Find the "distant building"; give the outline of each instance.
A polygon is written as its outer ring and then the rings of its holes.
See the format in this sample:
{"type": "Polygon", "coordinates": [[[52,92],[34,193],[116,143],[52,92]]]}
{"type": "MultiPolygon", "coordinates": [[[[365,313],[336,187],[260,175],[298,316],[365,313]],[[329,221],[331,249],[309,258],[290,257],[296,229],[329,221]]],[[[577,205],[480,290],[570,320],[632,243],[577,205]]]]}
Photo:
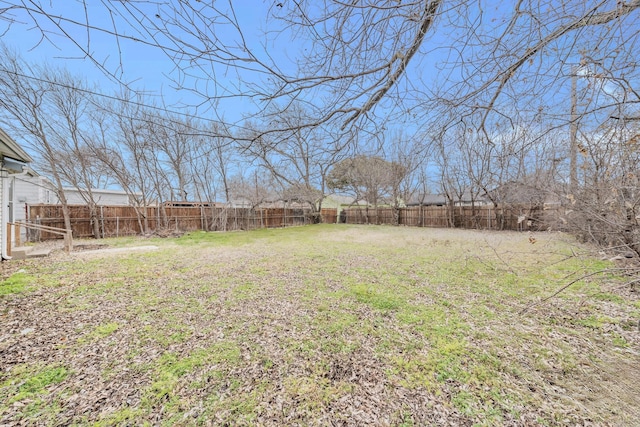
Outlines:
{"type": "Polygon", "coordinates": [[[221,202],[212,202],[190,201],[166,201],[162,203],[162,206],[169,207],[187,207],[216,208],[221,208],[230,207],[226,204],[221,202]]]}
{"type": "Polygon", "coordinates": [[[536,185],[532,185],[525,182],[519,182],[513,181],[501,185],[489,191],[489,196],[498,203],[502,205],[517,205],[535,207],[542,207],[546,205],[559,205],[559,200],[556,194],[551,190],[553,183],[546,182],[536,185]]]}
{"type": "MultiPolygon", "coordinates": [[[[407,206],[446,206],[449,202],[444,194],[426,194],[415,196],[410,203],[407,203],[407,206]]],[[[452,195],[452,201],[454,206],[484,206],[489,204],[488,200],[484,197],[480,195],[473,196],[470,191],[465,191],[460,195],[452,195]]]]}
{"type": "MultiPolygon", "coordinates": [[[[42,204],[59,204],[60,202],[54,185],[50,180],[29,169],[25,174],[14,177],[15,185],[16,203],[22,208],[20,213],[16,210],[19,219],[26,219],[26,213],[29,205],[42,204]]],[[[105,189],[91,189],[93,197],[97,205],[112,206],[130,206],[135,204],[130,195],[126,192],[121,190],[105,189]]],[[[87,203],[80,190],[69,187],[63,189],[68,205],[86,205],[87,203]]]]}
{"type": "Polygon", "coordinates": [[[367,206],[367,202],[364,200],[356,200],[354,197],[337,194],[331,194],[326,196],[323,200],[322,204],[323,208],[335,208],[339,210],[342,208],[350,207],[367,206]]]}
{"type": "Polygon", "coordinates": [[[447,201],[444,195],[438,194],[426,194],[414,198],[414,199],[406,205],[410,207],[415,206],[446,206],[447,201]]]}

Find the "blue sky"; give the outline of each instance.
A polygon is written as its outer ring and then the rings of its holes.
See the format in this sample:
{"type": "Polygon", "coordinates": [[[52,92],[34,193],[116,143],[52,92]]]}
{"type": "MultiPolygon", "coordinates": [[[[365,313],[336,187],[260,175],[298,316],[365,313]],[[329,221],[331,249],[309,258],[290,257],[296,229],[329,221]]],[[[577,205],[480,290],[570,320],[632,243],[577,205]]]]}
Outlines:
{"type": "MultiPolygon", "coordinates": [[[[259,111],[266,105],[257,97],[235,97],[223,99],[225,94],[248,93],[250,84],[258,81],[265,76],[221,64],[215,64],[215,81],[201,80],[198,87],[209,90],[222,98],[217,105],[198,97],[188,90],[176,90],[171,79],[179,77],[172,63],[161,50],[125,39],[119,39],[94,30],[88,36],[85,27],[67,22],[62,25],[69,32],[63,36],[51,21],[42,26],[50,40],[41,40],[41,33],[34,27],[28,16],[18,11],[14,17],[16,21],[4,35],[2,41],[20,50],[25,59],[35,63],[44,61],[62,67],[97,84],[101,91],[110,94],[118,90],[117,85],[106,77],[89,59],[83,58],[79,48],[70,38],[81,47],[88,47],[95,59],[104,65],[106,69],[117,72],[120,79],[131,83],[131,87],[153,96],[154,102],[170,109],[214,119],[218,116],[232,122],[241,122],[243,114],[259,111]],[[200,105],[197,109],[183,107],[200,105]]],[[[451,48],[455,39],[461,47],[466,40],[466,27],[439,22],[437,33],[429,35],[420,54],[415,57],[405,75],[393,90],[404,91],[406,104],[419,106],[422,100],[429,101],[430,89],[446,84],[455,91],[460,87],[463,94],[468,89],[468,83],[479,85],[467,74],[473,67],[464,70],[459,66],[474,54],[474,47],[462,52],[451,48]]],[[[279,11],[273,0],[265,1],[233,1],[234,8],[249,48],[262,59],[273,62],[295,75],[295,59],[304,48],[311,47],[294,38],[286,30],[277,36],[277,44],[267,44],[263,34],[270,10],[279,11]]],[[[116,10],[131,4],[145,9],[137,15],[154,23],[163,21],[155,16],[166,12],[153,5],[155,1],[141,2],[123,2],[103,0],[41,0],[44,11],[52,16],[60,15],[70,20],[89,23],[96,28],[113,28],[112,17],[108,12],[110,6],[116,10]],[[85,15],[85,2],[88,8],[85,15]]],[[[560,117],[568,110],[569,67],[562,65],[564,60],[579,61],[578,57],[560,57],[550,52],[535,57],[525,78],[536,79],[537,65],[554,73],[564,66],[562,76],[550,91],[542,88],[544,98],[535,99],[527,107],[520,101],[518,108],[538,108],[538,100],[542,107],[555,106],[560,117]]],[[[515,4],[509,0],[504,0],[483,11],[485,31],[488,35],[500,33],[515,4]]],[[[113,17],[121,30],[132,36],[149,37],[143,30],[152,26],[133,22],[126,16],[117,17],[114,13],[113,17]],[[125,19],[129,19],[126,25],[122,25],[125,19]]],[[[429,109],[423,111],[424,116],[415,118],[400,106],[398,119],[404,131],[428,119],[429,109]]],[[[214,36],[229,44],[236,43],[239,35],[227,24],[222,23],[216,26],[214,36]]],[[[395,100],[388,97],[381,101],[376,112],[380,119],[384,119],[387,108],[393,109],[395,100]]],[[[474,5],[468,5],[468,19],[472,21],[479,15],[474,5]]],[[[205,2],[225,9],[226,1],[205,2]]],[[[571,42],[570,38],[558,40],[558,49],[564,50],[563,42],[571,42]]],[[[525,38],[518,48],[523,51],[531,41],[525,38]]],[[[499,68],[505,64],[483,62],[485,66],[499,68]]],[[[319,100],[318,92],[310,92],[311,102],[319,100]]],[[[0,20],[0,31],[6,29],[7,21],[0,20]]],[[[185,81],[183,86],[194,88],[194,81],[185,81]]],[[[13,2],[0,0],[0,9],[13,2]]],[[[25,5],[38,4],[37,0],[25,1],[25,5]]],[[[38,22],[46,23],[47,19],[41,16],[38,22]]],[[[166,38],[161,37],[158,41],[170,43],[166,38]]],[[[519,25],[525,29],[528,23],[524,21],[519,25]]],[[[517,84],[518,75],[510,83],[517,84]]],[[[13,12],[4,12],[4,17],[13,12]]]]}
{"type": "MultiPolygon", "coordinates": [[[[29,17],[18,12],[14,16],[16,22],[9,27],[6,22],[0,21],[0,31],[9,29],[1,39],[4,43],[19,51],[23,59],[33,64],[46,62],[57,67],[66,68],[73,74],[84,78],[91,84],[95,83],[101,93],[112,94],[118,91],[118,85],[104,74],[89,58],[83,57],[81,50],[75,43],[84,48],[88,47],[96,60],[109,70],[115,70],[122,81],[129,82],[132,89],[144,91],[158,104],[175,111],[194,114],[207,118],[214,118],[215,113],[208,108],[212,105],[207,102],[197,110],[191,107],[204,101],[187,90],[176,90],[173,80],[178,78],[174,65],[161,50],[125,39],[120,39],[118,44],[113,36],[94,31],[87,35],[87,31],[78,25],[63,23],[68,35],[62,35],[60,29],[50,22],[43,26],[49,40],[43,40],[41,31],[30,23],[29,17]]],[[[252,48],[260,49],[263,22],[268,10],[264,2],[251,2],[251,7],[237,8],[236,13],[252,48]]],[[[43,2],[42,7],[53,16],[59,15],[71,20],[82,22],[86,20],[83,2],[76,0],[43,2]]],[[[239,121],[243,113],[255,111],[256,107],[248,99],[234,98],[217,104],[217,113],[231,121],[239,121]]],[[[234,88],[252,78],[247,72],[240,75],[236,70],[219,66],[216,72],[216,83],[219,88],[234,88]]],[[[90,9],[86,12],[92,26],[103,28],[113,28],[112,20],[101,1],[87,1],[90,9]]],[[[234,33],[222,24],[218,37],[236,37],[234,33]]],[[[286,61],[286,52],[269,52],[280,61],[286,61]]],[[[158,9],[148,6],[148,16],[152,18],[158,9]]],[[[136,36],[135,30],[125,29],[127,34],[136,36]]],[[[184,86],[194,86],[189,81],[184,86]]],[[[200,81],[199,85],[211,83],[200,81]]],[[[0,8],[6,2],[0,1],[0,8]]]]}
{"type": "MultiPolygon", "coordinates": [[[[117,72],[120,79],[131,83],[132,88],[144,91],[167,108],[186,112],[182,105],[193,106],[205,102],[198,110],[188,109],[194,114],[210,117],[215,113],[210,110],[211,104],[187,90],[176,90],[171,79],[179,77],[170,59],[159,49],[109,35],[96,31],[87,32],[82,26],[63,21],[62,25],[68,34],[62,36],[58,27],[44,19],[39,19],[50,40],[41,40],[41,32],[30,23],[27,15],[16,15],[17,21],[2,40],[19,49],[25,59],[31,62],[47,62],[62,67],[99,85],[101,91],[108,93],[118,90],[117,85],[106,77],[90,59],[83,57],[80,48],[88,48],[95,59],[108,70],[117,72]]],[[[262,59],[272,62],[295,75],[294,60],[305,46],[285,31],[277,37],[277,45],[263,45],[265,39],[263,33],[267,18],[274,1],[234,1],[235,13],[241,25],[248,45],[262,59]]],[[[105,0],[52,0],[41,2],[45,12],[53,16],[58,15],[77,22],[87,22],[97,28],[113,28],[113,20],[121,31],[136,37],[149,37],[141,23],[132,23],[129,17],[117,16],[118,7],[114,7],[115,13],[110,16],[107,10],[111,4],[105,0]],[[123,24],[125,17],[129,22],[123,24]]],[[[409,81],[418,81],[421,88],[438,85],[436,64],[452,53],[437,32],[425,41],[425,50],[430,54],[417,56],[407,74],[411,76],[400,81],[396,86],[406,88],[409,81]]],[[[244,72],[235,68],[216,64],[215,94],[225,96],[225,88],[235,94],[246,91],[248,84],[257,82],[262,76],[258,73],[244,72]]],[[[243,113],[251,113],[263,107],[246,98],[233,98],[215,105],[216,113],[231,121],[239,121],[243,113]]],[[[239,35],[228,25],[217,25],[214,36],[229,44],[235,44],[239,35]]],[[[145,17],[155,24],[161,21],[155,16],[165,13],[150,2],[131,2],[137,7],[144,7],[145,17]]],[[[447,76],[450,81],[458,81],[462,78],[458,70],[447,76]]],[[[197,81],[198,87],[211,89],[212,81],[197,81]]],[[[195,81],[187,81],[183,86],[194,87],[195,81]]],[[[215,6],[225,8],[225,2],[214,2],[215,6]]],[[[381,107],[384,111],[386,100],[382,100],[381,107]]],[[[158,41],[162,43],[167,41],[161,37],[158,41]]]]}
{"type": "MultiPolygon", "coordinates": [[[[24,12],[16,12],[14,24],[4,33],[2,41],[19,50],[27,61],[34,63],[46,62],[66,69],[96,85],[99,91],[111,95],[119,90],[118,85],[81,53],[81,48],[88,47],[93,57],[134,89],[145,91],[155,104],[171,110],[243,126],[243,116],[261,111],[267,104],[258,97],[237,96],[238,92],[249,93],[251,83],[258,84],[266,75],[219,63],[215,64],[214,80],[198,80],[200,87],[219,97],[215,103],[194,95],[188,88],[194,88],[194,80],[185,80],[183,89],[176,90],[170,78],[180,78],[172,62],[160,49],[95,30],[87,31],[85,27],[66,21],[88,22],[97,29],[114,28],[108,7],[123,8],[131,4],[144,8],[142,22],[132,22],[130,16],[113,17],[122,33],[133,37],[148,38],[155,35],[144,30],[162,21],[163,10],[154,5],[155,1],[87,0],[24,0],[24,4],[42,3],[46,13],[37,18],[49,40],[41,40],[41,33],[24,12]],[[64,16],[62,24],[67,33],[63,35],[46,16],[64,16]]],[[[468,99],[463,107],[449,109],[447,102],[438,104],[432,100],[441,95],[454,103],[495,74],[500,72],[539,39],[527,32],[529,21],[518,21],[517,30],[498,44],[496,57],[486,50],[494,36],[503,32],[513,12],[516,1],[505,0],[493,3],[480,13],[476,3],[465,3],[444,12],[438,19],[435,31],[429,33],[404,75],[370,113],[371,121],[360,127],[358,148],[377,148],[376,140],[392,141],[396,135],[426,144],[436,137],[443,125],[451,126],[453,133],[447,137],[455,139],[457,118],[467,113],[477,121],[478,112],[473,113],[473,103],[487,102],[496,85],[495,80],[485,92],[468,99]],[[468,24],[481,21],[476,35],[468,31],[468,24]]],[[[538,125],[542,133],[552,126],[560,144],[568,128],[569,112],[570,63],[580,61],[578,51],[570,46],[575,41],[570,34],[549,45],[545,51],[529,60],[510,81],[496,105],[499,110],[488,123],[488,131],[497,139],[504,135],[509,136],[539,110],[542,114],[539,122],[525,123],[534,134],[538,125]]],[[[304,49],[314,50],[311,42],[294,38],[288,30],[264,36],[269,12],[283,13],[273,0],[236,0],[233,5],[249,49],[263,60],[274,64],[292,75],[298,75],[295,61],[304,49]]],[[[234,47],[240,35],[231,26],[222,22],[202,39],[208,40],[218,38],[238,54],[244,54],[234,47]]],[[[300,97],[316,107],[315,114],[327,104],[331,109],[331,82],[321,88],[305,91],[300,97]]],[[[395,52],[390,44],[377,48],[376,55],[354,58],[353,71],[374,58],[380,66],[395,52]]],[[[370,85],[376,76],[352,82],[337,82],[336,86],[349,86],[348,94],[370,85]]],[[[372,91],[365,91],[350,101],[355,106],[362,106],[372,91]]],[[[357,18],[352,18],[350,36],[354,39],[360,29],[357,18]]],[[[355,55],[366,55],[355,45],[344,50],[355,55]]],[[[210,0],[205,4],[225,8],[228,2],[210,0]]],[[[319,31],[332,30],[331,22],[319,24],[319,31]]],[[[170,45],[171,39],[160,35],[158,42],[170,45]]],[[[0,20],[0,33],[7,28],[7,21],[0,20]]],[[[552,31],[559,22],[549,23],[545,31],[552,31]]],[[[577,46],[592,46],[586,37],[577,46]]],[[[584,78],[579,80],[579,89],[587,86],[584,78]]],[[[283,22],[275,22],[273,29],[283,28],[283,22]]],[[[350,63],[351,57],[339,58],[335,60],[350,63]]],[[[179,30],[170,35],[188,37],[179,30]]],[[[0,9],[11,2],[0,0],[0,9]]],[[[177,7],[186,3],[176,1],[171,4],[177,7]]],[[[411,40],[411,31],[401,33],[411,40]]],[[[179,65],[184,69],[190,64],[183,62],[179,65]]],[[[302,69],[300,74],[316,72],[302,69]]]]}

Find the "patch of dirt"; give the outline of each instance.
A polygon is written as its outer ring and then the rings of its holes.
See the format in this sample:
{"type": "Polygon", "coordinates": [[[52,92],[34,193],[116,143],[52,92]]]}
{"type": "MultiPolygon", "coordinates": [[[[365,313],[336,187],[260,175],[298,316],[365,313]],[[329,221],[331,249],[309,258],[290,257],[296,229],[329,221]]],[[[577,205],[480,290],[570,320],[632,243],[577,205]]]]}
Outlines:
{"type": "Polygon", "coordinates": [[[125,247],[111,248],[105,245],[105,246],[95,249],[88,249],[77,252],[72,252],[69,256],[76,257],[82,257],[80,258],[93,257],[106,256],[139,252],[145,252],[159,250],[158,246],[153,245],[133,246],[125,247]]]}
{"type": "Polygon", "coordinates": [[[73,247],[73,251],[81,251],[92,250],[105,249],[109,247],[107,244],[75,244],[73,247]]]}
{"type": "Polygon", "coordinates": [[[175,238],[183,236],[186,233],[183,231],[170,228],[166,228],[168,229],[159,229],[154,232],[154,233],[144,236],[149,238],[153,237],[168,238],[175,238]]]}

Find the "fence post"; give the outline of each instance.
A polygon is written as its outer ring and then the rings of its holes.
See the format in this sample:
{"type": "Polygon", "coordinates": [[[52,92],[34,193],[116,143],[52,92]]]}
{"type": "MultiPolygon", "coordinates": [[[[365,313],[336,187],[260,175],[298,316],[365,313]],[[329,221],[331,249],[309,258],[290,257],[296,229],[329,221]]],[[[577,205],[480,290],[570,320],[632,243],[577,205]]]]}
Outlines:
{"type": "Polygon", "coordinates": [[[15,246],[17,247],[21,246],[21,245],[20,224],[16,223],[14,226],[14,236],[15,246]]]}
{"type": "Polygon", "coordinates": [[[64,248],[65,252],[70,253],[73,245],[72,230],[67,230],[67,231],[64,237],[64,248]]]}
{"type": "Polygon", "coordinates": [[[103,211],[104,206],[101,205],[100,208],[100,217],[102,232],[102,238],[106,237],[105,236],[104,220],[104,216],[103,211]]]}
{"type": "Polygon", "coordinates": [[[6,252],[7,256],[11,256],[11,224],[9,223],[7,223],[7,230],[6,235],[7,233],[6,242],[6,252]]]}

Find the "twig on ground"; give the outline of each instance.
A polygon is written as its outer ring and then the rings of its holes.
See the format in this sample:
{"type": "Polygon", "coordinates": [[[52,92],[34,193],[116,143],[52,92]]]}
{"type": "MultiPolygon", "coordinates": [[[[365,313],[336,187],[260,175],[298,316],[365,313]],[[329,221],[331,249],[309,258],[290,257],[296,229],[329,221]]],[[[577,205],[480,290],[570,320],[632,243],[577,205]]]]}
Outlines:
{"type": "Polygon", "coordinates": [[[598,274],[609,272],[612,270],[610,269],[603,269],[605,270],[600,270],[587,274],[581,276],[573,280],[567,284],[563,286],[551,295],[537,302],[531,304],[527,306],[518,312],[520,315],[525,313],[532,308],[542,304],[546,302],[555,297],[571,286],[577,282],[586,278],[591,277],[598,274]]]}
{"type": "Polygon", "coordinates": [[[493,245],[491,245],[488,241],[486,237],[484,238],[485,242],[491,249],[494,253],[498,260],[502,262],[506,267],[508,271],[516,276],[518,276],[518,275],[510,265],[502,258],[493,245]]]}

